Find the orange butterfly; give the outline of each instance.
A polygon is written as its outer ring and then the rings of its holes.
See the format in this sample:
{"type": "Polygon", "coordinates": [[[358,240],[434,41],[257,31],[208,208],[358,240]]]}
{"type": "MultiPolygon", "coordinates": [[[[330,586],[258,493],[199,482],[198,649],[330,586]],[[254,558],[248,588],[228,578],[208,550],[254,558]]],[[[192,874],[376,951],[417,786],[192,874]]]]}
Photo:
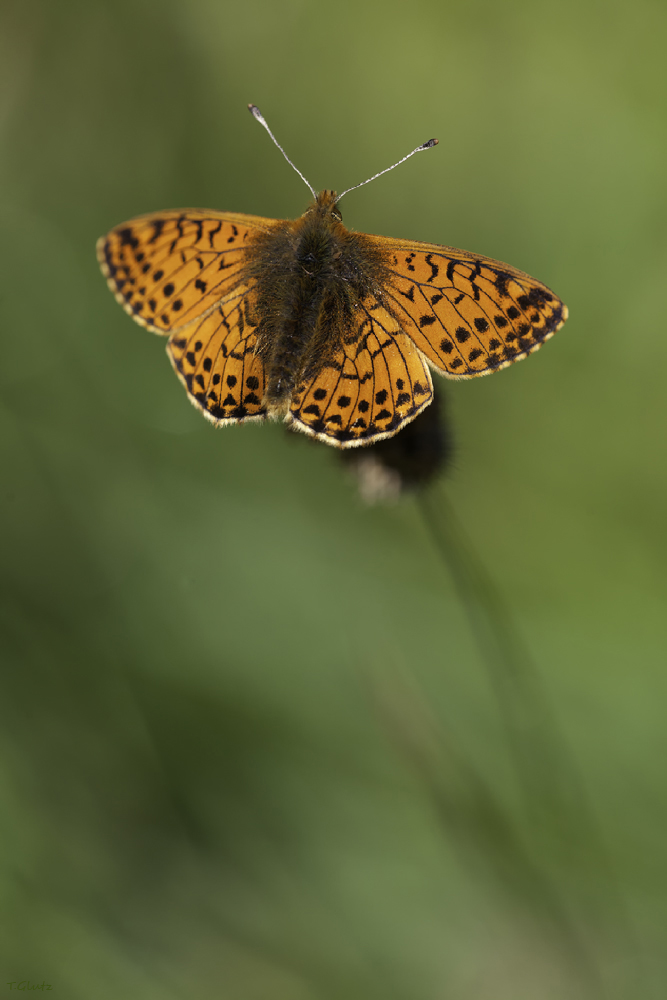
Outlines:
{"type": "MultiPolygon", "coordinates": [[[[343,448],[365,445],[392,436],[431,403],[433,391],[429,366],[449,379],[473,378],[503,368],[538,349],[567,320],[567,308],[546,286],[513,267],[482,256],[439,245],[354,233],[343,225],[336,192],[326,190],[317,194],[297,170],[316,198],[301,218],[293,221],[206,210],[174,210],[139,217],[117,227],[98,241],[98,258],[109,285],[119,302],[138,323],[169,338],[167,353],[193,404],[217,426],[273,417],[330,445],[343,448]]],[[[250,110],[288,159],[254,104],[250,110]]],[[[438,143],[431,139],[408,156],[438,143]]]]}

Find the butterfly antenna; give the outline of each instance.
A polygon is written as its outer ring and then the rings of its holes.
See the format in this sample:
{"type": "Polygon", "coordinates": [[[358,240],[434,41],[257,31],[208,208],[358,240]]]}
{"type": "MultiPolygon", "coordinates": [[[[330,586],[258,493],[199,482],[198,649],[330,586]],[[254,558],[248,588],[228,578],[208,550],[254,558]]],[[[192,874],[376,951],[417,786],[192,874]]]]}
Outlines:
{"type": "Polygon", "coordinates": [[[346,190],[336,199],[336,203],[340,201],[342,197],[351,191],[364,185],[374,180],[393,169],[408,159],[416,153],[433,147],[438,144],[438,139],[433,138],[429,140],[415,149],[391,166],[383,170],[364,181],[346,190]]]}
{"type": "Polygon", "coordinates": [[[274,136],[262,114],[257,106],[249,103],[248,108],[253,116],[266,130],[275,144],[281,152],[290,165],[301,178],[310,190],[315,199],[317,197],[316,192],[304,176],[292,162],[274,136]]]}

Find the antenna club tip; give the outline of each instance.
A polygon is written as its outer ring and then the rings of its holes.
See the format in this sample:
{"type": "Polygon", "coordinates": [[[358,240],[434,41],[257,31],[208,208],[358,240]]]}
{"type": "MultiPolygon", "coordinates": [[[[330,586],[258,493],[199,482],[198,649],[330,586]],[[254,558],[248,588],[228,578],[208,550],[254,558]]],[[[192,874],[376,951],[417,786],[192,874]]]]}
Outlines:
{"type": "Polygon", "coordinates": [[[262,117],[261,113],[258,107],[252,103],[248,103],[248,109],[253,116],[258,119],[261,119],[262,117]]]}
{"type": "Polygon", "coordinates": [[[431,148],[439,144],[439,140],[436,138],[432,138],[423,144],[422,148],[424,149],[431,148]]]}

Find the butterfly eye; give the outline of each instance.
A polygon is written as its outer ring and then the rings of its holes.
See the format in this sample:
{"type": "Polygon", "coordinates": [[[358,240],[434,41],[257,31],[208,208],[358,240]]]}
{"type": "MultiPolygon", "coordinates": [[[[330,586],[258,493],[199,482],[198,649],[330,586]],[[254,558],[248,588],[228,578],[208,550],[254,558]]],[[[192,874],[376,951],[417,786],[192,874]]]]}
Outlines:
{"type": "Polygon", "coordinates": [[[342,221],[342,215],[340,211],[337,206],[334,206],[331,211],[332,216],[338,221],[342,221]]]}

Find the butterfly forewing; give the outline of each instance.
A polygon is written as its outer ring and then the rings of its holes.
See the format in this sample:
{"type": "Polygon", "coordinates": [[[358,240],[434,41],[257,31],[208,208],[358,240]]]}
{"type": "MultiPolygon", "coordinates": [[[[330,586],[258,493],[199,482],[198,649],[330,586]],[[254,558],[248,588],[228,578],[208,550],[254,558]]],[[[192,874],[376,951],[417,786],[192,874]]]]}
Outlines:
{"type": "Polygon", "coordinates": [[[551,290],[526,274],[501,262],[448,247],[375,237],[387,256],[389,279],[386,291],[388,306],[419,349],[439,372],[450,378],[467,378],[485,374],[506,366],[536,350],[561,327],[567,318],[567,309],[551,290]]]}
{"type": "Polygon", "coordinates": [[[137,322],[159,333],[168,334],[185,327],[212,309],[239,284],[246,246],[251,235],[275,225],[275,220],[249,215],[203,210],[175,210],[139,217],[117,227],[98,241],[98,258],[109,285],[119,302],[137,322]]]}
{"type": "Polygon", "coordinates": [[[262,419],[266,411],[262,402],[265,389],[265,377],[263,361],[255,354],[256,331],[248,304],[249,291],[241,286],[236,293],[202,319],[183,330],[172,334],[167,349],[170,359],[192,402],[215,424],[235,423],[253,419],[262,419]]]}
{"type": "Polygon", "coordinates": [[[414,418],[432,400],[432,386],[430,374],[419,352],[409,338],[401,333],[395,319],[374,303],[367,303],[362,310],[356,341],[346,344],[335,358],[333,364],[324,368],[306,385],[300,387],[291,404],[290,419],[298,428],[327,443],[343,447],[352,447],[383,439],[397,432],[401,426],[414,418]]]}

